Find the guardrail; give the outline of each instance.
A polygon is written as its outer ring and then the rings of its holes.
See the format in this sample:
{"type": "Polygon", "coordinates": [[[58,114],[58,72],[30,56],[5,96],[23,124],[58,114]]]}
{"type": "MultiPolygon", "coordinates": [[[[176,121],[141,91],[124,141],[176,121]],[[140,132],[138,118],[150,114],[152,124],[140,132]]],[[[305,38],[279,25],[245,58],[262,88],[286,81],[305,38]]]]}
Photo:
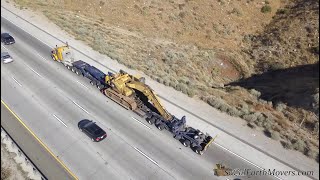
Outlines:
{"type": "Polygon", "coordinates": [[[29,178],[37,180],[47,180],[47,179],[43,174],[35,165],[29,158],[26,154],[20,147],[13,139],[3,127],[1,125],[1,143],[3,143],[6,145],[6,149],[10,152],[14,153],[17,155],[14,159],[19,165],[20,163],[21,168],[28,174],[29,178]]]}

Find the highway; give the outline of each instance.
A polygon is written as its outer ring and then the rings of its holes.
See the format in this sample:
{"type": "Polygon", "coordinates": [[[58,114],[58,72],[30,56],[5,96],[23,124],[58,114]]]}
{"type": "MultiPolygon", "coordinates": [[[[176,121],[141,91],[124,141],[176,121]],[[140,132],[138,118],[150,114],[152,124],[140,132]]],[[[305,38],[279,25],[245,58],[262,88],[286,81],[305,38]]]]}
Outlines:
{"type": "Polygon", "coordinates": [[[9,133],[14,140],[24,152],[39,169],[43,174],[46,174],[46,178],[51,179],[63,179],[70,180],[74,179],[72,175],[50,154],[46,148],[42,146],[40,142],[37,141],[34,137],[19,121],[5,105],[1,103],[1,126],[7,130],[9,129],[8,133],[9,133]]]}
{"type": "MultiPolygon", "coordinates": [[[[222,162],[231,168],[259,169],[215,145],[211,146],[202,156],[196,155],[191,149],[186,148],[165,131],[158,131],[155,127],[148,124],[141,118],[132,112],[124,109],[117,104],[104,97],[96,88],[90,86],[86,79],[70,72],[61,64],[52,61],[50,57],[51,49],[44,44],[2,18],[1,25],[1,32],[9,32],[16,38],[16,44],[8,46],[1,45],[1,52],[8,51],[13,57],[15,61],[9,64],[1,64],[1,99],[6,102],[9,106],[66,165],[80,179],[118,179],[204,179],[225,179],[227,178],[214,176],[213,169],[216,163],[222,162]],[[107,132],[108,138],[98,143],[91,142],[89,138],[78,130],[77,123],[83,119],[92,119],[107,132]]],[[[275,179],[274,177],[260,176],[253,177],[241,177],[241,179],[275,179]]]]}

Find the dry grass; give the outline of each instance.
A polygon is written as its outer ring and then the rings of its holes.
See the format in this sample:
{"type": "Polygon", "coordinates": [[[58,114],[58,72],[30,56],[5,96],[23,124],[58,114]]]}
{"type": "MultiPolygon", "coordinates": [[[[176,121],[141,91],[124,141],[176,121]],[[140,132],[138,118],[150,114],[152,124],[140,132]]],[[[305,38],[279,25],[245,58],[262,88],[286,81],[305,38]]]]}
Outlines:
{"type": "MultiPolygon", "coordinates": [[[[96,0],[89,1],[79,0],[75,3],[70,0],[63,0],[59,3],[52,0],[45,1],[14,0],[22,7],[29,7],[41,11],[51,20],[77,39],[85,42],[95,50],[114,59],[130,68],[141,70],[155,80],[193,97],[200,98],[212,106],[230,115],[243,118],[252,126],[258,126],[271,133],[272,139],[279,139],[278,136],[283,136],[289,144],[298,150],[302,149],[299,144],[289,142],[287,134],[304,142],[310,142],[319,138],[310,132],[317,131],[316,125],[309,127],[307,123],[302,125],[297,134],[293,128],[296,123],[309,114],[315,113],[307,110],[291,107],[281,102],[274,102],[261,99],[261,92],[254,89],[246,89],[239,87],[223,86],[242,77],[249,77],[253,73],[286,68],[318,61],[315,55],[319,53],[319,42],[316,37],[319,27],[315,20],[314,11],[308,11],[307,17],[308,21],[299,22],[301,18],[293,18],[295,12],[292,3],[301,1],[255,1],[249,0],[229,1],[223,0],[211,1],[201,0],[197,1],[181,0],[177,1],[165,0],[142,1],[96,0]],[[311,140],[307,138],[311,134],[311,140]],[[302,26],[307,28],[301,30],[302,26]]],[[[319,94],[314,93],[313,109],[319,108],[319,94]]],[[[312,147],[319,147],[319,143],[313,143],[312,147]]],[[[314,157],[314,153],[310,153],[309,157],[314,157]]],[[[310,120],[311,124],[317,121],[310,120]]]]}

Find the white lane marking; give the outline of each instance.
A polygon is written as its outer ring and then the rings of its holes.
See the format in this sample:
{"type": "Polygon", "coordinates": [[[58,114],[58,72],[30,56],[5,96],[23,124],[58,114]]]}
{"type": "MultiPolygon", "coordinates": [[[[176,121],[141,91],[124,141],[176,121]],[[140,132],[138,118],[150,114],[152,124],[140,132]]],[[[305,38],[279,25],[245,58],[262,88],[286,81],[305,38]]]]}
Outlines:
{"type": "Polygon", "coordinates": [[[152,162],[158,166],[159,166],[158,163],[149,157],[144,153],[140,150],[138,148],[134,147],[134,149],[144,156],[152,162]]]}
{"type": "MultiPolygon", "coordinates": [[[[31,34],[22,28],[20,28],[22,27],[14,23],[10,20],[2,16],[0,16],[10,22],[21,29],[22,30],[28,34],[41,42],[49,47],[53,47],[49,45],[43,41],[36,37],[31,34]]],[[[29,22],[26,23],[31,24],[29,22]]],[[[32,26],[34,26],[33,24],[32,26]]]]}
{"type": "Polygon", "coordinates": [[[20,86],[22,87],[22,85],[13,77],[12,77],[15,82],[20,86]]]}
{"type": "Polygon", "coordinates": [[[90,89],[88,87],[77,80],[76,82],[78,83],[87,89],[90,89]]]}
{"type": "Polygon", "coordinates": [[[40,77],[43,77],[41,75],[32,68],[29,66],[25,64],[27,67],[40,77]]]}
{"type": "Polygon", "coordinates": [[[68,126],[58,117],[54,114],[53,115],[54,117],[66,127],[68,126]]]}
{"type": "Polygon", "coordinates": [[[90,113],[77,103],[76,102],[72,100],[73,103],[81,109],[88,114],[90,114],[90,113]]]}
{"type": "Polygon", "coordinates": [[[42,59],[46,61],[47,61],[46,58],[42,57],[39,53],[36,52],[34,53],[42,59]]]}
{"type": "MultiPolygon", "coordinates": [[[[248,160],[243,157],[242,157],[239,155],[233,152],[219,144],[215,142],[213,143],[215,144],[226,151],[227,151],[232,154],[238,157],[244,161],[245,161],[254,166],[262,170],[265,169],[255,164],[248,160]]],[[[280,178],[281,177],[275,176],[274,177],[280,180],[284,180],[280,178]]]]}
{"type": "Polygon", "coordinates": [[[133,117],[130,117],[145,127],[149,129],[151,129],[151,128],[143,123],[137,119],[133,117]]]}

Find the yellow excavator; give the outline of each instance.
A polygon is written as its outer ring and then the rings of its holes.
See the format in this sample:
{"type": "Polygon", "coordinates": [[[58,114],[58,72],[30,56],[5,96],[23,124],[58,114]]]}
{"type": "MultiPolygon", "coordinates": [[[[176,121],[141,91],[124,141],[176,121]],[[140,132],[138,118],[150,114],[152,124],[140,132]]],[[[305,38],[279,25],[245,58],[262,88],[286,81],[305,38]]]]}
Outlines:
{"type": "Polygon", "coordinates": [[[201,155],[214,140],[210,135],[206,134],[206,135],[199,130],[186,126],[186,120],[184,115],[181,119],[179,119],[169,113],[164,107],[160,101],[159,97],[155,93],[149,86],[145,84],[145,80],[143,77],[139,77],[131,75],[121,70],[119,73],[115,74],[109,72],[105,77],[104,83],[98,85],[98,87],[104,95],[108,97],[124,107],[128,109],[132,110],[141,116],[146,116],[146,119],[149,124],[154,124],[160,130],[166,129],[172,133],[176,139],[180,140],[183,145],[187,147],[191,146],[192,149],[197,153],[201,155]]]}

